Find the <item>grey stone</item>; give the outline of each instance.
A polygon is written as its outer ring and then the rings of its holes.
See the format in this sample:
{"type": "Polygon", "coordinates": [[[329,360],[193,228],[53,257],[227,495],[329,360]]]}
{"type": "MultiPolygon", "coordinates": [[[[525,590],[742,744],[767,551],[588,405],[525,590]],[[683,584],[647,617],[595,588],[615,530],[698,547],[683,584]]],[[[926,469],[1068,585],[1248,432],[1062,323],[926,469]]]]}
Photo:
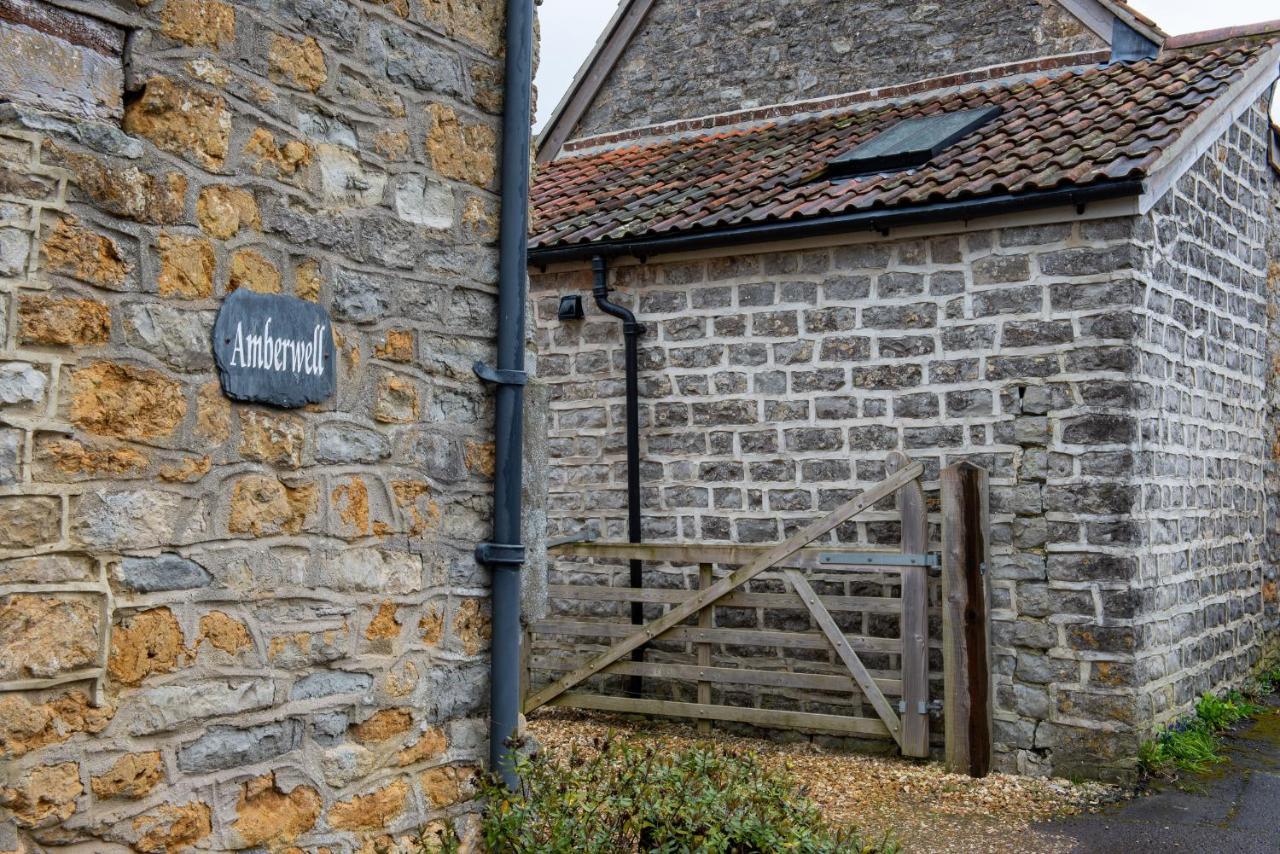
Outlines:
{"type": "Polygon", "coordinates": [[[334,290],[333,312],[336,318],[359,323],[369,323],[384,319],[389,309],[389,294],[392,289],[392,282],[384,277],[357,271],[341,269],[337,272],[334,290]]]}
{"type": "Polygon", "coordinates": [[[340,740],[344,737],[349,725],[349,719],[346,712],[327,712],[314,715],[312,719],[312,734],[315,739],[322,744],[330,744],[340,740]]]}
{"type": "Polygon", "coordinates": [[[18,362],[0,363],[0,404],[11,405],[37,404],[43,402],[48,382],[47,376],[29,363],[18,362]]]}
{"type": "Polygon", "coordinates": [[[21,456],[23,444],[23,434],[20,430],[0,429],[0,486],[16,483],[21,478],[21,456]]]}
{"type": "Polygon", "coordinates": [[[72,537],[89,547],[118,551],[153,548],[172,543],[182,515],[183,500],[181,496],[163,491],[142,489],[116,492],[95,491],[81,496],[73,506],[71,522],[72,537]]]}
{"type": "Polygon", "coordinates": [[[131,159],[141,158],[144,150],[141,141],[124,133],[116,124],[53,114],[18,104],[2,104],[0,108],[0,123],[17,122],[27,129],[67,135],[86,147],[104,154],[131,159]]]}
{"type": "Polygon", "coordinates": [[[127,315],[127,339],[130,344],[148,351],[175,368],[185,371],[207,370],[213,363],[211,339],[215,313],[203,311],[197,312],[181,311],[171,306],[162,304],[139,304],[129,307],[127,315]]]}
{"type": "Polygon", "coordinates": [[[0,276],[19,276],[25,273],[28,261],[30,242],[30,232],[14,228],[0,228],[0,276]]]}
{"type": "Polygon", "coordinates": [[[163,554],[155,557],[126,557],[121,560],[118,571],[119,580],[126,587],[137,592],[147,593],[208,587],[213,581],[212,575],[196,562],[175,554],[163,554]]]}
{"type": "Polygon", "coordinates": [[[221,726],[212,727],[200,738],[180,748],[178,752],[178,768],[187,773],[204,773],[251,765],[273,759],[298,748],[301,744],[303,731],[302,722],[293,718],[278,722],[244,728],[221,726]]]}
{"type": "Polygon", "coordinates": [[[317,428],[315,439],[315,456],[319,462],[329,464],[372,463],[389,458],[391,454],[390,441],[383,435],[371,429],[352,424],[330,423],[317,428]]]}
{"type": "Polygon", "coordinates": [[[393,201],[396,215],[407,222],[439,230],[452,228],[454,220],[454,199],[451,189],[445,184],[423,176],[410,174],[397,177],[393,194],[393,201]]]}
{"type": "Polygon", "coordinates": [[[358,549],[326,556],[321,560],[314,586],[324,587],[337,591],[378,593],[390,595],[402,595],[422,589],[423,564],[420,556],[404,552],[374,549],[358,549]]]}
{"type": "Polygon", "coordinates": [[[360,147],[354,130],[345,122],[335,117],[315,112],[300,111],[298,115],[298,125],[304,136],[311,139],[356,150],[360,147]]]}
{"type": "Polygon", "coordinates": [[[397,26],[375,24],[370,29],[368,61],[383,72],[393,82],[408,85],[423,91],[453,97],[462,97],[466,95],[460,61],[457,56],[440,48],[433,42],[418,37],[397,26]]]}
{"type": "Polygon", "coordinates": [[[320,671],[306,676],[294,683],[289,694],[290,700],[305,700],[341,694],[364,694],[371,689],[373,682],[372,675],[365,673],[352,673],[341,671],[320,671]]]}
{"type": "Polygon", "coordinates": [[[247,712],[268,707],[273,703],[273,687],[269,680],[235,680],[226,682],[215,681],[156,687],[141,692],[131,700],[128,728],[131,735],[147,735],[173,729],[189,721],[247,712]]]}

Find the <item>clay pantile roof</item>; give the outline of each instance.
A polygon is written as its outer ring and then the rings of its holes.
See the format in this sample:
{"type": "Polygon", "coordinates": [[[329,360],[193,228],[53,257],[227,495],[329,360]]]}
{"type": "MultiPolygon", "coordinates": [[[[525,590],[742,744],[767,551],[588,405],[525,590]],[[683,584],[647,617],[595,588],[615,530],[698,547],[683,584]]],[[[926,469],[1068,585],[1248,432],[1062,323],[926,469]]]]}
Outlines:
{"type": "Polygon", "coordinates": [[[1159,159],[1204,112],[1280,41],[1280,32],[1257,37],[1167,51],[1155,59],[1047,73],[1037,79],[1022,78],[911,96],[909,100],[856,107],[695,135],[644,142],[556,160],[540,167],[533,188],[532,250],[729,229],[742,226],[1012,194],[1024,194],[1146,177],[1159,159]],[[831,180],[822,177],[827,163],[902,119],[995,104],[1004,110],[1000,116],[920,168],[853,179],[831,180]]]}

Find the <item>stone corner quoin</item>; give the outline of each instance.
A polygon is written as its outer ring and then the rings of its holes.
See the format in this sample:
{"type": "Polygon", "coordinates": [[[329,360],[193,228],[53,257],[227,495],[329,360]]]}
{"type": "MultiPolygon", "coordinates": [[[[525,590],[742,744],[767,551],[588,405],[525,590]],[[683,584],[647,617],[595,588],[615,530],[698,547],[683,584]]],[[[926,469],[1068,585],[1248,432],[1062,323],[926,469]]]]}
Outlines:
{"type": "Polygon", "coordinates": [[[492,409],[469,365],[492,357],[498,258],[496,172],[501,102],[504,4],[498,0],[177,0],[110,5],[103,19],[45,0],[0,0],[0,768],[0,849],[76,844],[147,851],[268,849],[366,850],[377,837],[450,824],[463,836],[474,832],[473,781],[487,747],[489,581],[471,553],[489,531],[492,409]],[[228,400],[220,385],[210,337],[222,300],[237,289],[307,300],[331,318],[335,394],[290,410],[228,400]]]}

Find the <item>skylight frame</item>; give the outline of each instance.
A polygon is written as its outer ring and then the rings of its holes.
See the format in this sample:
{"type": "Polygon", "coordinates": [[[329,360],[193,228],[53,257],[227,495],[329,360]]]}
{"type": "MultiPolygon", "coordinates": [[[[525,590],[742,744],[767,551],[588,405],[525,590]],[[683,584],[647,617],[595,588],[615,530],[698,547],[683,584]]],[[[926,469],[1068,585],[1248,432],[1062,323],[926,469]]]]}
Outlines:
{"type": "Polygon", "coordinates": [[[828,162],[825,178],[854,178],[883,173],[896,172],[924,165],[946,150],[988,124],[1004,113],[1000,105],[988,106],[904,119],[875,135],[844,154],[828,162]]]}

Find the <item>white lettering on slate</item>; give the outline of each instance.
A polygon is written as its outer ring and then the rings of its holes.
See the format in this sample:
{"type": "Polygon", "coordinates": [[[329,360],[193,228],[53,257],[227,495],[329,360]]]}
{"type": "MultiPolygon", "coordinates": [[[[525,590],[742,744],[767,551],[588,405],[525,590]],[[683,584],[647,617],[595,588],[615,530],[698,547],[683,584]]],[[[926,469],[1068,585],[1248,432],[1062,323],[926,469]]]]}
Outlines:
{"type": "Polygon", "coordinates": [[[272,338],[270,331],[272,319],[268,317],[261,335],[243,335],[242,323],[237,323],[235,343],[229,366],[283,372],[303,373],[318,376],[323,375],[323,338],[328,326],[316,324],[311,340],[272,338]]]}

